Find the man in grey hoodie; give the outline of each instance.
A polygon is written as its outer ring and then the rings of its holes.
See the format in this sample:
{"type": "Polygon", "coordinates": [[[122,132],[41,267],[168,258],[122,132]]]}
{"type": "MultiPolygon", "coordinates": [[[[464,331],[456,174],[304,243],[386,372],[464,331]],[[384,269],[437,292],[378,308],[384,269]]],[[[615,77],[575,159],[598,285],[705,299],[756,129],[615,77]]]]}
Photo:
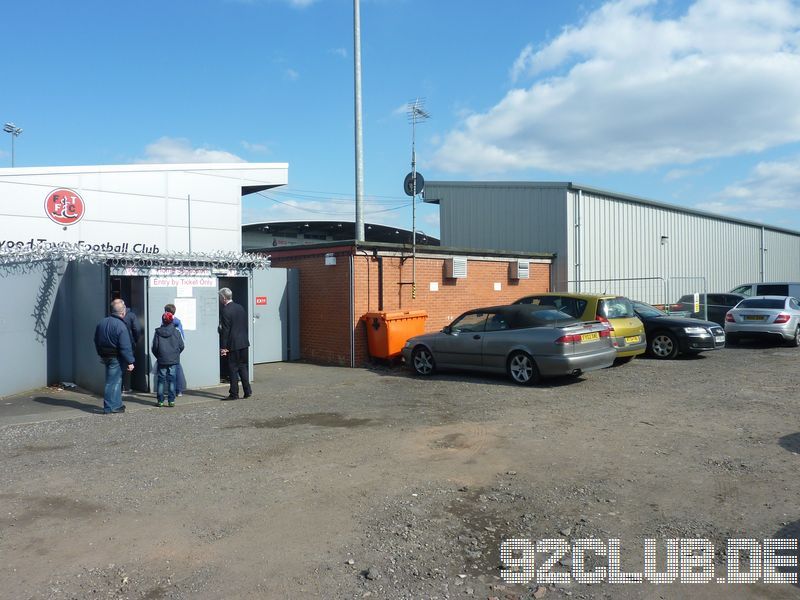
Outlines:
{"type": "Polygon", "coordinates": [[[155,330],[152,346],[152,352],[158,363],[157,406],[164,406],[164,396],[166,392],[168,405],[172,408],[175,404],[177,371],[177,366],[180,361],[180,354],[184,349],[184,342],[182,337],[173,322],[173,315],[166,311],[162,316],[162,325],[155,330]]]}

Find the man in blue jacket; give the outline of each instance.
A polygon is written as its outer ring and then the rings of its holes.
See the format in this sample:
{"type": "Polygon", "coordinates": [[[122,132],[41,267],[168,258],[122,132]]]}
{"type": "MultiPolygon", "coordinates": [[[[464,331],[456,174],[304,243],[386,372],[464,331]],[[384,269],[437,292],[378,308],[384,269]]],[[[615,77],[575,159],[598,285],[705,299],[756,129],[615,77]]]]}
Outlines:
{"type": "Polygon", "coordinates": [[[105,366],[104,414],[122,413],[126,410],[122,400],[122,376],[123,370],[132,371],[134,367],[134,358],[129,330],[123,320],[125,315],[125,305],[118,303],[112,303],[111,308],[112,314],[99,322],[96,328],[94,339],[96,351],[105,366]]]}

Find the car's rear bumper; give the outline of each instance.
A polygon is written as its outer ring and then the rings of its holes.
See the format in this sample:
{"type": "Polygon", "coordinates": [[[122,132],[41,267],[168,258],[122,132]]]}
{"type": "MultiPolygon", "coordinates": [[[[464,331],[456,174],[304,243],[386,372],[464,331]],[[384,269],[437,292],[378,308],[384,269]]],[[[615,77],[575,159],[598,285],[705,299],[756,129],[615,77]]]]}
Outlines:
{"type": "Polygon", "coordinates": [[[726,322],[725,327],[726,335],[735,335],[739,337],[781,337],[786,340],[791,340],[794,338],[797,325],[790,321],[784,324],[767,324],[757,323],[751,324],[726,322]]]}
{"type": "Polygon", "coordinates": [[[544,376],[554,376],[567,375],[579,370],[584,372],[606,368],[611,366],[618,355],[614,348],[605,348],[605,349],[594,351],[590,353],[570,355],[535,356],[535,361],[541,375],[544,376]]]}
{"type": "Polygon", "coordinates": [[[645,352],[647,345],[646,337],[644,332],[636,336],[627,336],[612,337],[612,343],[616,351],[617,357],[622,357],[635,356],[645,352]],[[632,337],[639,337],[639,342],[627,342],[626,337],[629,339],[632,337]]]}

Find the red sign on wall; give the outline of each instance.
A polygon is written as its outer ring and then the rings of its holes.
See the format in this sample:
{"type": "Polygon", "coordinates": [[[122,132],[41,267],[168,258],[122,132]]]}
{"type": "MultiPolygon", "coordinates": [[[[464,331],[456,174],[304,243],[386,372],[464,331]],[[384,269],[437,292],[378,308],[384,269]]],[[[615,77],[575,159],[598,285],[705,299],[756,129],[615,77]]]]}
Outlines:
{"type": "Polygon", "coordinates": [[[45,210],[49,218],[56,223],[63,225],[71,225],[80,221],[84,214],[85,210],[84,202],[78,193],[72,190],[60,188],[49,193],[45,200],[45,210]]]}
{"type": "Polygon", "coordinates": [[[256,296],[255,301],[256,306],[266,306],[267,304],[267,297],[265,296],[256,296]]]}

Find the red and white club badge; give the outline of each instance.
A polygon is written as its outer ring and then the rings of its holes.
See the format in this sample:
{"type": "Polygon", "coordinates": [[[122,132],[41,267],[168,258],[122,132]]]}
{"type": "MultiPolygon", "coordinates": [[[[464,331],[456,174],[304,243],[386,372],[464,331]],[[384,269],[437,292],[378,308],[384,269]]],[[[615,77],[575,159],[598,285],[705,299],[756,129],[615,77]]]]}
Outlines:
{"type": "Polygon", "coordinates": [[[45,210],[49,218],[56,223],[62,225],[72,225],[81,220],[85,212],[85,205],[83,200],[79,194],[71,189],[59,188],[49,193],[45,201],[45,210]]]}

